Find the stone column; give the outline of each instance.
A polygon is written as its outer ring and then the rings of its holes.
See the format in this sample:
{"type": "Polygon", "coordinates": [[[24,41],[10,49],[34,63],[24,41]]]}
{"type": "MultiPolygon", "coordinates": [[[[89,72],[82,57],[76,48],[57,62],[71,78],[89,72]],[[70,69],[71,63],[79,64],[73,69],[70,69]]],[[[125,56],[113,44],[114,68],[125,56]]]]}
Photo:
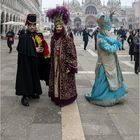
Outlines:
{"type": "MultiPolygon", "coordinates": [[[[139,26],[138,28],[140,29],[140,9],[139,10],[138,21],[138,25],[139,23],[138,27],[139,26]]],[[[140,0],[138,2],[139,7],[138,5],[139,9],[140,8],[140,4],[140,0]]]]}
{"type": "MultiPolygon", "coordinates": [[[[3,28],[3,34],[5,35],[6,34],[5,29],[6,29],[6,25],[4,25],[3,28]]],[[[4,22],[6,22],[6,10],[5,8],[4,15],[4,22]]]]}

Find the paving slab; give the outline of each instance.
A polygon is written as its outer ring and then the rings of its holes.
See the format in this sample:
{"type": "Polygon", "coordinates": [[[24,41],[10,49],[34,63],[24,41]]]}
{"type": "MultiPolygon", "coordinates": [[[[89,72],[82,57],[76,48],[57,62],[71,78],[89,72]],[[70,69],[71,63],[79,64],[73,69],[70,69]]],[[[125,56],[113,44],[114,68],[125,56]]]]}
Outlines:
{"type": "Polygon", "coordinates": [[[61,108],[57,106],[54,107],[50,106],[52,107],[47,106],[43,108],[38,108],[36,109],[33,123],[37,123],[46,124],[47,123],[48,124],[52,124],[61,123],[61,117],[59,113],[61,110],[61,108]]]}
{"type": "Polygon", "coordinates": [[[139,140],[139,136],[123,136],[123,140],[139,140]]]}
{"type": "Polygon", "coordinates": [[[94,113],[91,115],[89,115],[81,114],[81,119],[83,123],[83,127],[86,135],[94,135],[92,136],[97,135],[101,136],[104,135],[119,135],[119,132],[116,127],[111,118],[108,114],[101,114],[103,115],[94,113]]]}
{"type": "Polygon", "coordinates": [[[62,140],[62,138],[61,125],[56,123],[57,124],[33,124],[30,126],[29,135],[29,139],[27,140],[62,140]]]}
{"type": "Polygon", "coordinates": [[[122,137],[118,135],[119,136],[98,136],[86,135],[85,138],[86,136],[86,140],[123,140],[122,137]]]}
{"type": "Polygon", "coordinates": [[[123,113],[119,114],[110,114],[111,117],[113,122],[114,122],[115,125],[121,135],[138,135],[139,133],[139,126],[138,124],[139,120],[138,116],[137,116],[134,114],[128,114],[123,113]]]}

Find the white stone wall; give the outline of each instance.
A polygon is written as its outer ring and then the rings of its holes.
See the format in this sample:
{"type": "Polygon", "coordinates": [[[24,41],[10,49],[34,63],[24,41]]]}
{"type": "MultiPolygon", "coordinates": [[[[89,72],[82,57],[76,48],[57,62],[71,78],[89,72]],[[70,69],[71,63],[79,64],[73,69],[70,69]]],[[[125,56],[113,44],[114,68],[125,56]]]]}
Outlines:
{"type": "Polygon", "coordinates": [[[136,22],[135,20],[136,28],[140,28],[140,0],[137,0],[137,1],[133,3],[133,6],[135,18],[136,22]]]}
{"type": "Polygon", "coordinates": [[[11,21],[24,22],[25,22],[27,14],[32,13],[36,13],[38,17],[38,18],[40,22],[41,12],[40,5],[42,2],[42,0],[0,0],[1,9],[0,10],[0,20],[1,18],[0,31],[1,31],[0,34],[5,35],[7,31],[8,31],[10,27],[13,28],[14,32],[17,33],[20,28],[23,28],[20,26],[15,26],[7,25],[3,25],[2,23],[11,21]]]}

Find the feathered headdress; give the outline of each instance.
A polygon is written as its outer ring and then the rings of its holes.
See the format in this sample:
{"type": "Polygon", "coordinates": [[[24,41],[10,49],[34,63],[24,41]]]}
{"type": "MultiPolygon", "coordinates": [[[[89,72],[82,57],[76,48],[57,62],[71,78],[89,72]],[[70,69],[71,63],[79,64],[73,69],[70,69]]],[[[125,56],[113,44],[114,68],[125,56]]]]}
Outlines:
{"type": "Polygon", "coordinates": [[[70,14],[66,7],[62,6],[57,6],[57,7],[53,9],[49,9],[47,12],[46,16],[48,17],[50,21],[54,22],[55,25],[61,24],[61,25],[65,24],[66,26],[68,23],[70,18],[70,14]]]}
{"type": "Polygon", "coordinates": [[[110,13],[110,15],[109,16],[104,13],[100,13],[97,18],[97,22],[99,27],[102,29],[107,30],[111,29],[112,25],[112,24],[113,16],[112,18],[113,14],[114,13],[110,13]]]}

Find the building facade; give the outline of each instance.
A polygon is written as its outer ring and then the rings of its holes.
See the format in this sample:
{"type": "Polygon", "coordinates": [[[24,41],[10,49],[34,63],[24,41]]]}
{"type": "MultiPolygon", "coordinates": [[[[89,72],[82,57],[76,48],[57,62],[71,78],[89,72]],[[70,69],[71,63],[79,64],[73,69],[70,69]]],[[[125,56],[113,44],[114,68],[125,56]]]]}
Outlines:
{"type": "Polygon", "coordinates": [[[38,19],[40,22],[41,14],[41,8],[42,0],[0,0],[1,9],[0,10],[0,17],[1,15],[0,20],[1,18],[0,27],[0,34],[5,35],[7,31],[8,31],[10,27],[11,28],[13,29],[15,33],[17,33],[20,27],[21,26],[14,25],[16,26],[11,25],[7,25],[3,24],[3,23],[11,21],[20,22],[25,22],[27,14],[32,13],[38,14],[37,15],[38,19]]]}
{"type": "Polygon", "coordinates": [[[103,5],[100,0],[85,0],[81,5],[78,0],[72,0],[68,3],[64,3],[65,6],[67,6],[70,12],[71,17],[69,25],[73,28],[78,28],[82,27],[82,28],[86,26],[87,27],[91,28],[96,26],[97,25],[96,20],[97,15],[101,12],[109,13],[109,10],[114,10],[114,8],[116,12],[115,13],[113,23],[114,27],[118,27],[118,28],[123,25],[125,28],[129,28],[134,23],[132,23],[134,15],[134,11],[132,7],[130,7],[127,9],[123,8],[121,5],[121,1],[119,0],[108,0],[107,4],[105,6],[104,2],[103,5]]]}
{"type": "Polygon", "coordinates": [[[140,0],[135,0],[132,5],[132,6],[134,10],[135,18],[134,22],[135,21],[135,23],[134,23],[136,28],[140,28],[140,0]]]}

